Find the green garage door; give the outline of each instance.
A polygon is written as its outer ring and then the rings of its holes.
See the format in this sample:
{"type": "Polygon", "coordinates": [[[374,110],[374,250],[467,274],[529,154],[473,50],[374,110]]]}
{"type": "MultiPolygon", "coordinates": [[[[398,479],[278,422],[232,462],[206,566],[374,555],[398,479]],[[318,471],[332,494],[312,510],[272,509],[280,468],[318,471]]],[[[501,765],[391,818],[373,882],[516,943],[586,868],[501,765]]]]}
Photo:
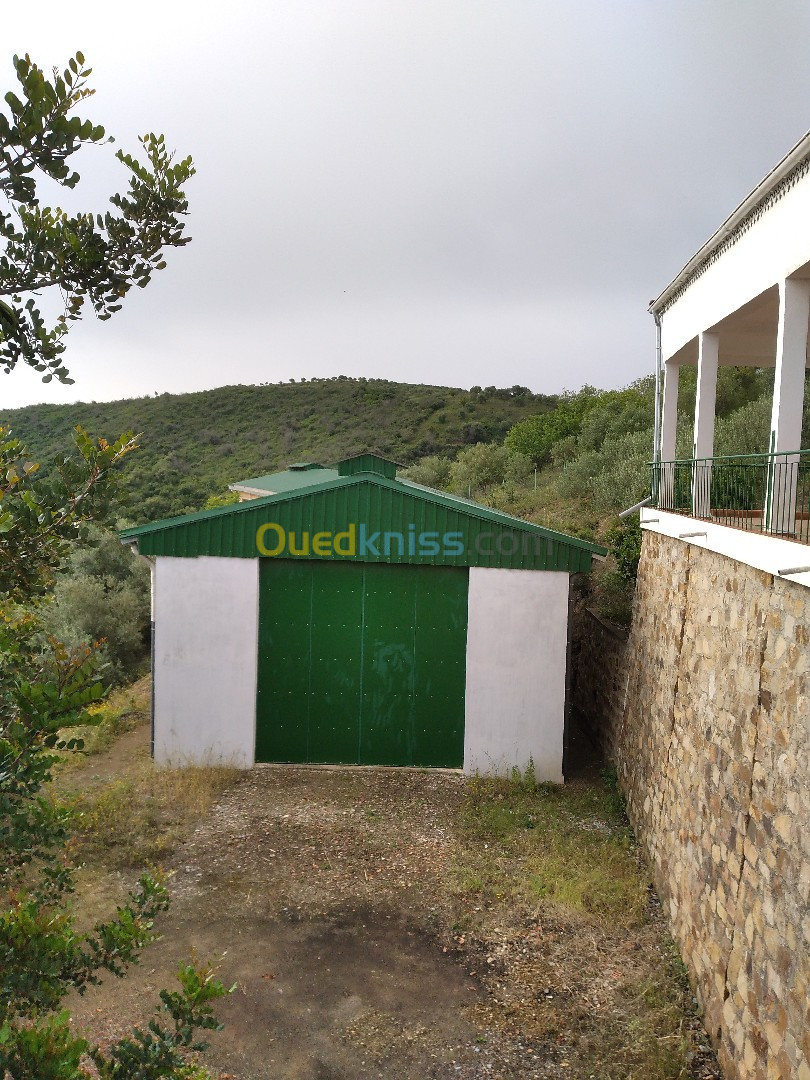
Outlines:
{"type": "Polygon", "coordinates": [[[256,756],[258,762],[331,763],[460,767],[463,762],[465,673],[468,573],[467,568],[264,559],[260,568],[260,608],[256,756]]]}

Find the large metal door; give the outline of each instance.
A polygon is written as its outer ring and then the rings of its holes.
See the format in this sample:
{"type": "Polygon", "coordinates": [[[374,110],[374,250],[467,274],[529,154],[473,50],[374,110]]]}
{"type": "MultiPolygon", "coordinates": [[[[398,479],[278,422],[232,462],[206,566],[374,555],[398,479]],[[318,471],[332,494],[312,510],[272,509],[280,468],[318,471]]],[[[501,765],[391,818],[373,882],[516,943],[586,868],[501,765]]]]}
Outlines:
{"type": "Polygon", "coordinates": [[[466,568],[267,559],[261,562],[256,761],[435,766],[459,767],[463,759],[468,572],[466,568]]]}

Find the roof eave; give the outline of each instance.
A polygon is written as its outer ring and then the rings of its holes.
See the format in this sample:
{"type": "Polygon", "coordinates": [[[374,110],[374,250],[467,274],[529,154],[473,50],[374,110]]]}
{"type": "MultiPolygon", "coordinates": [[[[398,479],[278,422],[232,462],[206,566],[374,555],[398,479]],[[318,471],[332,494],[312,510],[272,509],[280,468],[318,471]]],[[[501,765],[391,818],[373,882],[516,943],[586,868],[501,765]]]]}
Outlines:
{"type": "Polygon", "coordinates": [[[740,224],[773,190],[791,171],[810,157],[810,132],[807,132],[783,158],[749,194],[681,270],[656,299],[651,302],[648,308],[650,313],[657,314],[675,292],[679,290],[689,279],[694,272],[728,236],[732,234],[740,224]]]}
{"type": "Polygon", "coordinates": [[[229,490],[235,493],[242,493],[255,495],[258,497],[263,497],[278,493],[276,491],[267,489],[261,489],[241,484],[227,485],[229,490]]]}

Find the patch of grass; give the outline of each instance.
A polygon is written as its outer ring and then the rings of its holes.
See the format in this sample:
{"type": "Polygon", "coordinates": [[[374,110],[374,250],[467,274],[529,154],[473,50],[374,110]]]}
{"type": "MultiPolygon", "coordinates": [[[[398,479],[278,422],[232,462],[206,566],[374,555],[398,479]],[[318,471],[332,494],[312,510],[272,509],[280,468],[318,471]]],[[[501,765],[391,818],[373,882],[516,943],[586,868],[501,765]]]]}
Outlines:
{"type": "Polygon", "coordinates": [[[218,797],[240,774],[238,769],[220,766],[189,766],[179,769],[158,769],[147,759],[129,776],[111,780],[71,799],[80,856],[114,869],[145,866],[159,863],[171,854],[179,842],[211,807],[218,797]]]}
{"type": "Polygon", "coordinates": [[[75,826],[79,844],[80,859],[99,861],[112,868],[118,869],[159,863],[172,847],[167,822],[161,822],[159,808],[152,797],[144,799],[135,782],[130,779],[112,781],[79,796],[70,804],[75,816],[75,826]]]}
{"type": "Polygon", "coordinates": [[[460,819],[464,855],[457,871],[461,890],[468,888],[471,881],[477,882],[476,892],[501,898],[507,895],[525,903],[542,900],[586,916],[614,920],[629,925],[643,920],[648,886],[639,869],[638,855],[630,832],[609,790],[593,785],[574,785],[564,788],[535,782],[532,771],[504,780],[476,778],[469,783],[460,819]]]}
{"type": "Polygon", "coordinates": [[[87,756],[101,754],[110,748],[117,738],[148,720],[150,712],[151,680],[147,675],[129,686],[114,691],[102,702],[88,710],[93,719],[92,725],[72,729],[71,733],[84,741],[83,753],[63,753],[59,762],[58,771],[80,767],[87,756]]]}
{"type": "Polygon", "coordinates": [[[617,1010],[596,1020],[590,1040],[594,1051],[608,1066],[599,1075],[609,1080],[686,1080],[694,1075],[711,1076],[712,1072],[698,1071],[701,1059],[711,1058],[709,1048],[700,1040],[701,1033],[692,1002],[691,991],[673,944],[670,949],[661,951],[659,966],[644,973],[636,972],[621,980],[617,990],[617,1010]]]}
{"type": "Polygon", "coordinates": [[[52,794],[73,811],[78,858],[92,868],[117,870],[158,864],[169,856],[221,794],[240,774],[240,770],[225,766],[190,766],[179,769],[157,768],[148,756],[148,725],[152,684],[147,676],[127,688],[116,691],[94,709],[94,724],[80,732],[85,741],[84,753],[63,754],[56,771],[52,794]],[[142,730],[136,742],[116,745],[121,736],[141,726],[142,730]]]}
{"type": "Polygon", "coordinates": [[[457,826],[458,845],[451,886],[455,890],[454,927],[465,936],[472,964],[491,972],[488,1003],[480,1008],[482,1025],[558,1053],[569,1080],[692,1080],[719,1075],[677,949],[663,926],[658,905],[649,905],[650,876],[629,829],[615,773],[607,773],[601,782],[580,781],[563,787],[537,783],[531,768],[504,780],[474,778],[468,783],[457,826]]]}

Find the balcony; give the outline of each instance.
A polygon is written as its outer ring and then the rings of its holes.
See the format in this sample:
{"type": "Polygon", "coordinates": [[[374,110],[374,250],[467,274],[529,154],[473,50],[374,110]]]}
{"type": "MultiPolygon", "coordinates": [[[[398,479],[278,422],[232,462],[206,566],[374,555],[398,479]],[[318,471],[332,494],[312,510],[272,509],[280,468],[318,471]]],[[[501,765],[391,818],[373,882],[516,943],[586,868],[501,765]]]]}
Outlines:
{"type": "Polygon", "coordinates": [[[793,452],[675,460],[652,463],[652,505],[656,509],[735,529],[777,537],[806,545],[810,544],[810,449],[793,452]]]}

